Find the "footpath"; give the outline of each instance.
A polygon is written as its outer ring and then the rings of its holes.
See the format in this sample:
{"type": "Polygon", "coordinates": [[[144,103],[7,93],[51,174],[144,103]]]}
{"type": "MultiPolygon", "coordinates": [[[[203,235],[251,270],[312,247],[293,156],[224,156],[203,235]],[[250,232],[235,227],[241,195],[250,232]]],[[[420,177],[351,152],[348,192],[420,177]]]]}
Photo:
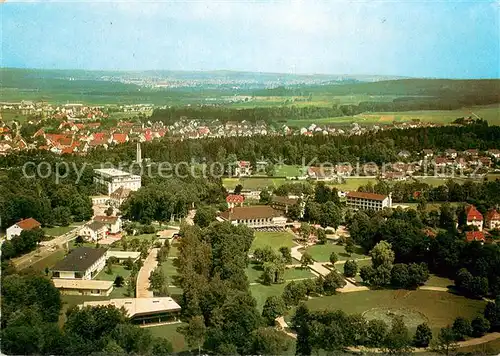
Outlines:
{"type": "Polygon", "coordinates": [[[136,298],[148,298],[153,297],[153,292],[149,290],[149,277],[152,271],[156,268],[157,264],[157,260],[156,259],[159,248],[153,248],[145,260],[142,267],[139,271],[137,278],[136,289],[136,298]]]}

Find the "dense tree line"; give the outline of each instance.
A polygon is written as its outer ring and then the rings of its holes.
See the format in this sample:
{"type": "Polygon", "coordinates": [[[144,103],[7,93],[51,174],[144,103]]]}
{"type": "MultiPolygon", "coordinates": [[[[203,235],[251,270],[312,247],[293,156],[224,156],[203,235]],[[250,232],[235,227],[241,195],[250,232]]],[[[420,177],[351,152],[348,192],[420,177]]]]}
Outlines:
{"type": "Polygon", "coordinates": [[[19,236],[14,236],[11,240],[7,240],[2,243],[1,248],[1,257],[2,261],[17,257],[27,253],[33,251],[37,248],[39,243],[44,240],[45,236],[42,229],[36,229],[34,230],[25,230],[21,232],[19,236]]]}
{"type": "Polygon", "coordinates": [[[244,226],[235,226],[229,223],[214,223],[202,229],[196,226],[184,226],[181,230],[182,237],[179,248],[178,267],[183,294],[181,302],[184,316],[188,321],[189,327],[179,329],[191,341],[191,345],[221,354],[251,353],[256,354],[267,352],[278,355],[288,349],[289,343],[283,333],[265,327],[265,322],[257,310],[255,300],[250,293],[248,280],[245,272],[248,262],[248,254],[253,238],[253,231],[244,226]]]}
{"type": "MultiPolygon", "coordinates": [[[[420,214],[411,209],[405,211],[398,209],[388,212],[373,213],[359,212],[347,218],[352,238],[367,251],[372,250],[380,241],[384,240],[391,244],[395,262],[408,264],[408,270],[412,263],[420,264],[424,261],[431,272],[448,277],[452,279],[458,278],[457,285],[468,294],[474,296],[495,295],[500,292],[500,248],[498,244],[482,244],[478,242],[466,242],[464,233],[456,229],[456,220],[454,211],[445,205],[436,216],[438,232],[429,235],[429,227],[422,222],[427,220],[426,213],[420,214]]],[[[380,273],[385,278],[381,284],[390,284],[391,278],[390,273],[380,273]]],[[[415,271],[410,274],[417,275],[418,266],[414,266],[415,271]]],[[[405,276],[404,267],[398,267],[405,276]]]]}
{"type": "Polygon", "coordinates": [[[467,181],[461,184],[449,179],[445,184],[437,186],[432,186],[422,182],[416,181],[391,183],[386,181],[379,181],[375,184],[369,184],[359,187],[357,191],[369,192],[388,195],[391,192],[393,202],[421,202],[423,209],[427,202],[464,202],[475,205],[483,214],[490,208],[500,204],[500,180],[479,182],[467,181]]]}

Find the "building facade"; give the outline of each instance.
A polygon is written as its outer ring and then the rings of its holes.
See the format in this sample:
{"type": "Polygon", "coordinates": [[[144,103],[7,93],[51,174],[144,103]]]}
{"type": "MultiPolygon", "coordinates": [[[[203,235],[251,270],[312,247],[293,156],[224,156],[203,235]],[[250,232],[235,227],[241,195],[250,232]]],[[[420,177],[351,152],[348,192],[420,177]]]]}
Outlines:
{"type": "Polygon", "coordinates": [[[392,207],[392,194],[384,195],[372,193],[358,192],[352,192],[346,193],[346,202],[348,207],[358,210],[373,210],[378,211],[383,209],[392,207]]]}
{"type": "Polygon", "coordinates": [[[6,234],[7,240],[11,240],[13,237],[18,236],[20,235],[22,231],[27,231],[40,228],[41,224],[39,222],[32,218],[28,218],[20,221],[6,229],[6,234]]]}
{"type": "Polygon", "coordinates": [[[248,206],[244,207],[236,207],[228,210],[220,214],[219,217],[224,221],[230,221],[232,224],[237,225],[241,224],[253,228],[262,228],[273,227],[284,228],[286,224],[287,219],[278,211],[269,206],[248,206]]]}
{"type": "Polygon", "coordinates": [[[94,182],[101,187],[102,190],[105,194],[110,195],[118,189],[121,188],[128,189],[132,191],[137,191],[141,186],[141,177],[127,172],[112,168],[108,169],[95,169],[94,182]]]}
{"type": "Polygon", "coordinates": [[[470,226],[474,226],[480,231],[482,231],[484,222],[483,215],[478,211],[476,207],[472,205],[468,205],[466,208],[466,212],[467,218],[466,225],[470,226]]]}
{"type": "Polygon", "coordinates": [[[79,247],[71,252],[62,260],[57,263],[52,269],[52,275],[54,279],[73,279],[90,280],[96,275],[105,267],[106,259],[106,249],[102,248],[79,247]]]}

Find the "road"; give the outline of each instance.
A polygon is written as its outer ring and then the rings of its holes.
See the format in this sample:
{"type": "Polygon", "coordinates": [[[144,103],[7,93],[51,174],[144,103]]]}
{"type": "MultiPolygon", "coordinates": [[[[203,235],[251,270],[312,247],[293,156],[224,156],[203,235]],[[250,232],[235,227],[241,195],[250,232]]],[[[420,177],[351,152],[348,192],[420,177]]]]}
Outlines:
{"type": "Polygon", "coordinates": [[[150,283],[149,278],[152,271],[156,268],[157,264],[157,260],[156,259],[159,248],[153,248],[145,260],[142,267],[139,271],[137,278],[136,289],[136,298],[150,298],[154,296],[152,291],[149,290],[150,283]]]}
{"type": "Polygon", "coordinates": [[[41,242],[40,247],[36,250],[12,260],[15,266],[19,270],[21,270],[28,267],[33,264],[49,256],[56,251],[56,246],[63,247],[70,241],[75,239],[79,230],[82,229],[80,225],[69,232],[55,238],[51,240],[41,242]]]}

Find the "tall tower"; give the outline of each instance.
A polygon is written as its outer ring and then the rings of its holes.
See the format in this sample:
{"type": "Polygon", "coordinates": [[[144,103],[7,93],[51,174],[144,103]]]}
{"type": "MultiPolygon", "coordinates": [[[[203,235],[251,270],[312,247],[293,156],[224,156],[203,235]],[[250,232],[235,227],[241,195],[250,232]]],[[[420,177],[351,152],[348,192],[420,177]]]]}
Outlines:
{"type": "Polygon", "coordinates": [[[137,142],[136,149],[136,163],[141,164],[142,164],[142,158],[141,147],[140,142],[137,142]]]}

